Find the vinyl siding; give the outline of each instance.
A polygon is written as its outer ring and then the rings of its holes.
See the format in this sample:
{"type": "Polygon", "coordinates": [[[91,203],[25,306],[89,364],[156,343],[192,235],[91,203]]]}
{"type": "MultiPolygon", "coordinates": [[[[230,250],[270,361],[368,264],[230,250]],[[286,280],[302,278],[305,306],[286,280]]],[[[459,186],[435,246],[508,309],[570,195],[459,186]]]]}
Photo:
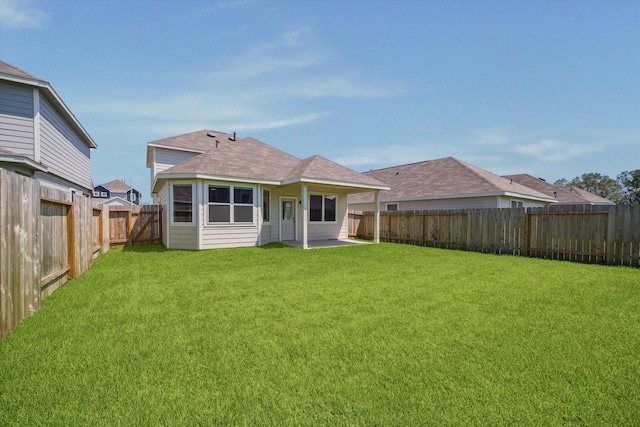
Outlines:
{"type": "Polygon", "coordinates": [[[172,167],[182,163],[198,155],[198,153],[193,153],[169,149],[155,148],[155,157],[152,169],[152,182],[157,174],[162,172],[172,167]]]}
{"type": "Polygon", "coordinates": [[[200,242],[200,249],[207,249],[230,248],[239,247],[256,246],[258,238],[257,225],[242,225],[238,226],[230,225],[222,226],[210,226],[205,228],[201,231],[200,242]]]}
{"type": "Polygon", "coordinates": [[[264,245],[272,242],[272,235],[271,226],[272,225],[263,223],[263,224],[261,232],[261,244],[264,245]]]}
{"type": "Polygon", "coordinates": [[[81,186],[92,189],[90,162],[90,150],[44,97],[40,97],[41,125],[41,163],[48,167],[50,172],[81,186]]]}
{"type": "Polygon", "coordinates": [[[35,160],[34,145],[34,93],[32,88],[7,82],[0,82],[0,147],[31,159],[35,160]]]}
{"type": "Polygon", "coordinates": [[[168,248],[168,231],[169,221],[169,217],[170,213],[168,209],[168,191],[169,185],[165,184],[153,199],[154,204],[163,206],[162,225],[162,229],[166,231],[162,233],[162,241],[164,245],[168,248]]]}
{"type": "Polygon", "coordinates": [[[62,179],[53,175],[39,171],[35,171],[34,178],[38,180],[42,185],[58,190],[68,193],[72,190],[89,196],[92,194],[92,191],[70,182],[62,179]]]}
{"type": "Polygon", "coordinates": [[[169,226],[169,248],[174,249],[189,249],[194,250],[198,249],[197,245],[198,237],[198,228],[195,224],[191,226],[186,226],[182,225],[178,226],[169,226]]]}

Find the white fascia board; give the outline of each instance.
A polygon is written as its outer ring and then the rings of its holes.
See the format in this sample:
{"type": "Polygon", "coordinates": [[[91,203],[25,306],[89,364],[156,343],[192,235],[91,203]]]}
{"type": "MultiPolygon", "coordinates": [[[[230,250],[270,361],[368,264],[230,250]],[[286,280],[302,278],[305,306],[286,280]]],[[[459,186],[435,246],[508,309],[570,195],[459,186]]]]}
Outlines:
{"type": "Polygon", "coordinates": [[[18,155],[12,155],[0,154],[0,162],[15,163],[19,163],[24,164],[30,167],[30,168],[44,172],[48,172],[48,168],[45,166],[26,157],[18,155]]]}
{"type": "Polygon", "coordinates": [[[75,126],[83,138],[86,145],[94,149],[98,147],[96,143],[76,118],[53,88],[50,83],[40,80],[29,79],[27,78],[0,73],[0,79],[4,80],[36,87],[39,88],[45,89],[55,101],[75,126]]]}
{"type": "Polygon", "coordinates": [[[297,178],[288,179],[281,182],[281,185],[286,185],[296,183],[307,183],[325,185],[336,186],[361,189],[366,191],[381,190],[390,190],[390,187],[383,185],[367,184],[342,181],[326,179],[310,178],[304,177],[295,177],[297,178]]]}
{"type": "Polygon", "coordinates": [[[239,177],[221,176],[196,173],[158,173],[152,186],[152,192],[160,180],[196,179],[230,182],[238,182],[250,184],[259,184],[279,186],[281,183],[280,181],[239,177]]]}

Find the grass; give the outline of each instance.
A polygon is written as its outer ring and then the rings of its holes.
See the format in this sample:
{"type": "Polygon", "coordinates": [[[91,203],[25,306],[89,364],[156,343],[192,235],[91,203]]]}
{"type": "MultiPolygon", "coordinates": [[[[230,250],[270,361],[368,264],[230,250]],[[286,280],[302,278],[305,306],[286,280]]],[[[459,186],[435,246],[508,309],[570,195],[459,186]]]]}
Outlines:
{"type": "Polygon", "coordinates": [[[197,252],[167,251],[156,245],[112,251],[98,258],[91,269],[44,300],[43,307],[0,342],[0,425],[507,425],[637,425],[640,419],[640,270],[387,244],[302,251],[273,244],[268,247],[197,252]]]}

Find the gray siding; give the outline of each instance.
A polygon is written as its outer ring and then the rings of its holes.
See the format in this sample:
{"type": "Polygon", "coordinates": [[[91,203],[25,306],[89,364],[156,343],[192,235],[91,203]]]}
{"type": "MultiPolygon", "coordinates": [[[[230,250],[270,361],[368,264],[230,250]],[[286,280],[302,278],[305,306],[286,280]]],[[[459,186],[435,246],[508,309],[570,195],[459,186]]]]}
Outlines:
{"type": "Polygon", "coordinates": [[[60,176],[69,181],[87,188],[92,189],[90,162],[90,148],[86,145],[81,140],[64,120],[44,97],[40,97],[41,125],[41,163],[48,167],[50,172],[60,176]]]}
{"type": "Polygon", "coordinates": [[[186,161],[194,157],[199,154],[194,153],[169,149],[155,148],[155,157],[152,169],[152,182],[157,174],[186,161]]]}
{"type": "Polygon", "coordinates": [[[34,160],[34,93],[32,88],[7,82],[0,82],[0,147],[34,160]]]}

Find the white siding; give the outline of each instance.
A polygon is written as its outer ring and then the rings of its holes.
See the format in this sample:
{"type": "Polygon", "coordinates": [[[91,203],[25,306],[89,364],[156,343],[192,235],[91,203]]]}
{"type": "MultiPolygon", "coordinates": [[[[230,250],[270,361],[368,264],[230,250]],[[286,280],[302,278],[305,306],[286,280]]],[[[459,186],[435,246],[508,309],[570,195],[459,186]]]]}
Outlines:
{"type": "Polygon", "coordinates": [[[87,188],[92,189],[90,162],[90,149],[78,136],[45,98],[41,96],[40,100],[41,122],[41,163],[48,167],[50,172],[59,176],[69,181],[87,188]]]}
{"type": "Polygon", "coordinates": [[[32,88],[7,82],[0,82],[0,147],[29,158],[35,161],[34,144],[34,97],[32,88]]]}
{"type": "Polygon", "coordinates": [[[169,226],[169,248],[174,249],[189,249],[194,250],[198,249],[197,245],[198,239],[198,229],[195,224],[191,226],[186,226],[182,225],[178,226],[169,226]]]}
{"type": "Polygon", "coordinates": [[[163,206],[162,224],[162,228],[164,231],[162,234],[162,240],[165,247],[169,247],[168,243],[169,225],[169,215],[170,215],[168,203],[168,191],[169,185],[165,184],[159,191],[153,199],[154,204],[163,206]]]}
{"type": "Polygon", "coordinates": [[[271,224],[263,224],[261,232],[261,244],[264,245],[269,243],[273,241],[272,236],[271,224]]]}
{"type": "Polygon", "coordinates": [[[256,246],[258,238],[257,225],[240,225],[236,226],[232,225],[222,225],[218,226],[208,226],[201,231],[200,240],[200,249],[207,249],[230,248],[237,247],[256,246]]]}
{"type": "Polygon", "coordinates": [[[157,174],[186,161],[198,155],[198,153],[194,153],[169,149],[155,148],[155,155],[152,170],[152,182],[157,174]]]}

